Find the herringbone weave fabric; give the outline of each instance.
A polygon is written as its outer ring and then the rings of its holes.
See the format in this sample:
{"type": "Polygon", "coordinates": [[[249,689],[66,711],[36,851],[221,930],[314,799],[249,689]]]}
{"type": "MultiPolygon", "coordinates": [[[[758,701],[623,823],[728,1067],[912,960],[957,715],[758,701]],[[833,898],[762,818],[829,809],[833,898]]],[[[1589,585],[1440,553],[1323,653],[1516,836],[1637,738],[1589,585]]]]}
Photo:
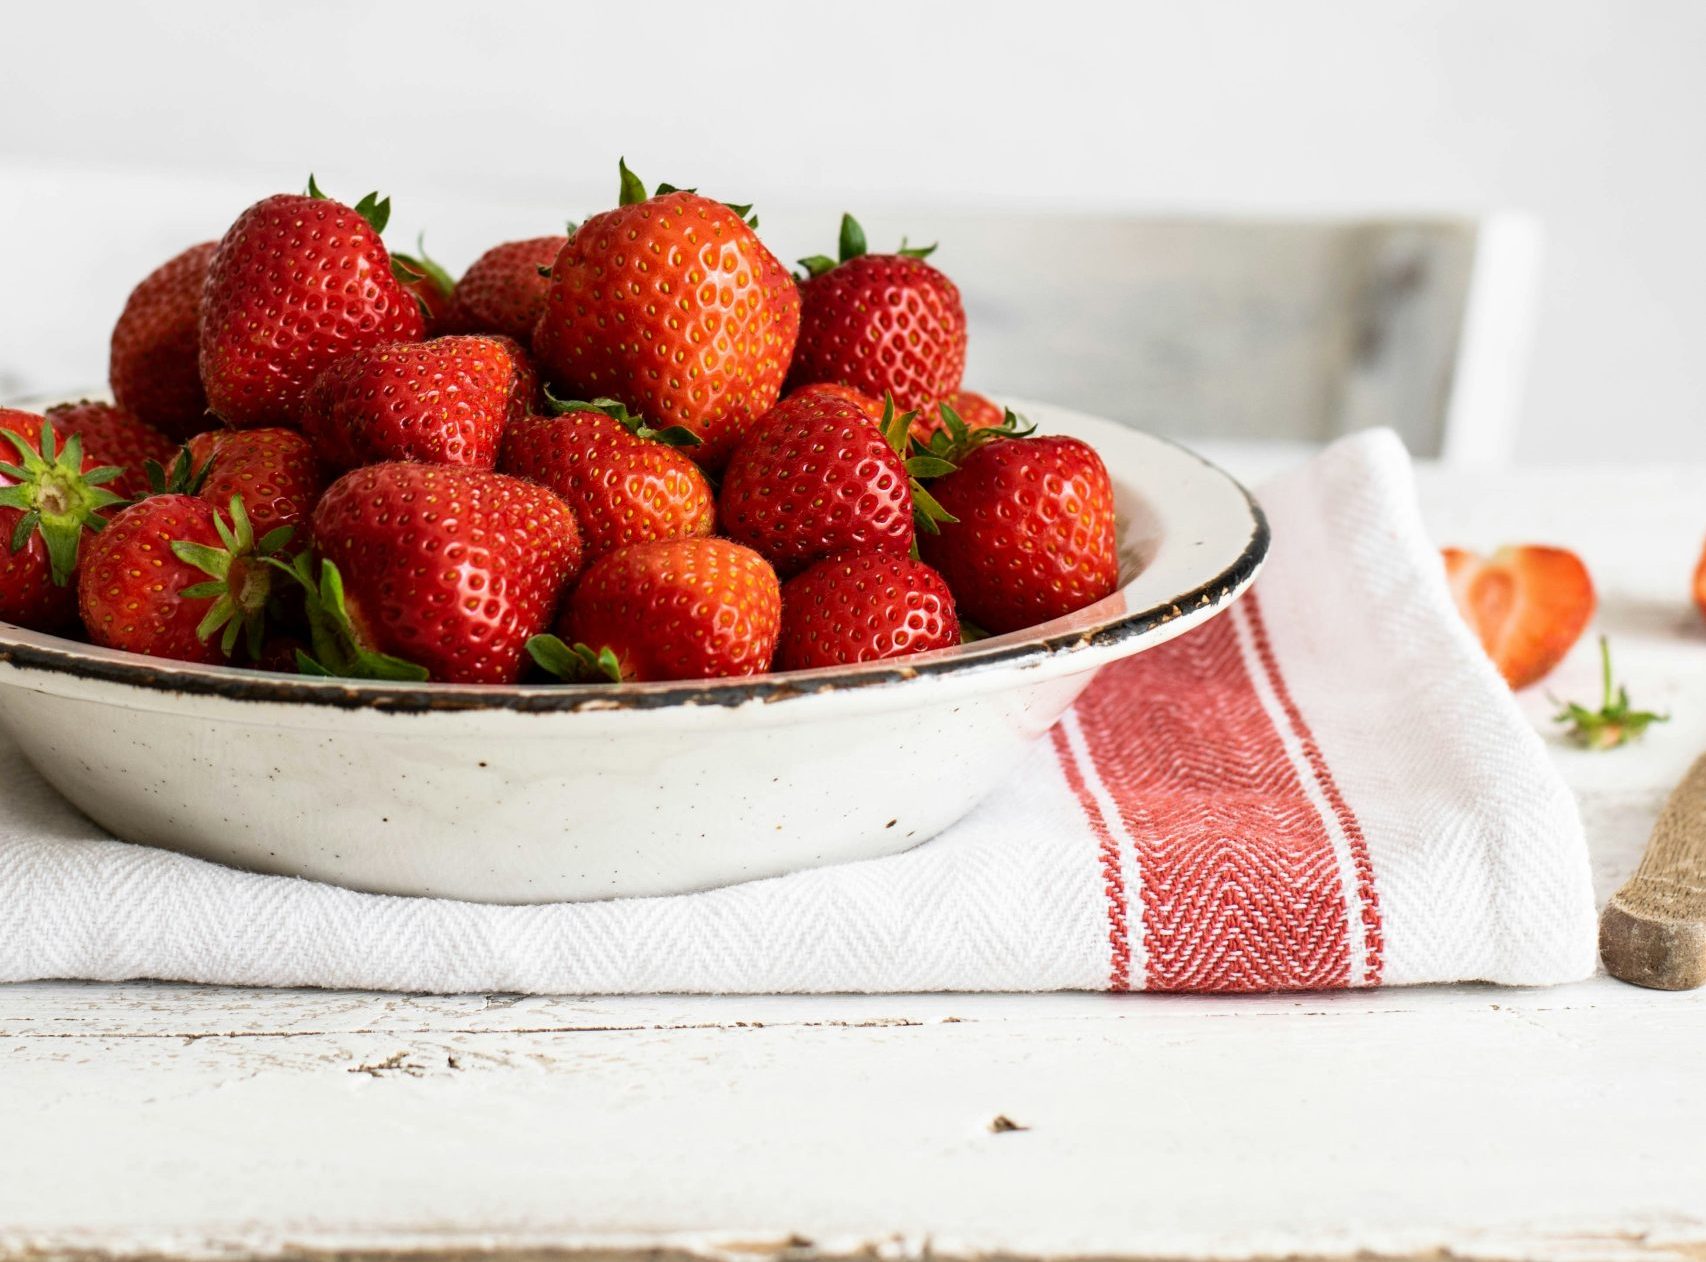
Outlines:
{"type": "Polygon", "coordinates": [[[1106,670],[997,797],[940,837],[906,854],[681,897],[511,908],[362,894],[292,879],[249,874],[107,838],[26,771],[0,783],[0,979],[158,977],[208,982],[436,991],[679,992],[1116,989],[1213,990],[1320,988],[1474,979],[1535,985],[1577,979],[1593,968],[1593,915],[1585,849],[1574,805],[1533,732],[1451,608],[1436,554],[1420,527],[1405,453],[1390,434],[1348,439],[1262,492],[1275,534],[1271,561],[1251,597],[1198,631],[1106,670]]]}

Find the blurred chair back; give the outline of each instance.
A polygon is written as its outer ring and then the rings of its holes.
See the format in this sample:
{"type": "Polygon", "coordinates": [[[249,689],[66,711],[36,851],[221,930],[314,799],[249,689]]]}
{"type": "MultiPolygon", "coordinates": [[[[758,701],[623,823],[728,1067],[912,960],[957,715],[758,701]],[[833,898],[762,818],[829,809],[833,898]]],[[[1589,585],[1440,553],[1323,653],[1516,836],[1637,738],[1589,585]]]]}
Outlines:
{"type": "MultiPolygon", "coordinates": [[[[1398,430],[1413,453],[1459,464],[1498,464],[1510,455],[1537,294],[1540,233],[1535,221],[1514,213],[1486,218],[1283,220],[1227,218],[1131,218],[991,215],[909,215],[906,227],[913,241],[940,239],[939,263],[962,284],[971,330],[967,385],[987,392],[1050,400],[1181,439],[1320,441],[1376,424],[1398,430]]],[[[901,217],[871,217],[865,224],[874,248],[887,248],[901,217]]]]}

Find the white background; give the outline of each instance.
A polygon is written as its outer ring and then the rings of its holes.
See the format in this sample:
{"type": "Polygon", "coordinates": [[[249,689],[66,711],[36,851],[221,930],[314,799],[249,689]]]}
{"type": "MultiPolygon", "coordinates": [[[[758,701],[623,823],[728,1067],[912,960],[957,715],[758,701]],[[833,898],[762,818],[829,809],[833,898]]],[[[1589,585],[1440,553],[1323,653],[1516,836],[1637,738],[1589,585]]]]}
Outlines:
{"type": "MultiPolygon", "coordinates": [[[[246,201],[300,185],[307,169],[348,201],[377,184],[397,196],[398,241],[435,222],[434,249],[457,272],[484,246],[446,208],[477,201],[561,207],[565,217],[608,202],[615,156],[625,152],[644,175],[775,206],[1406,212],[1527,208],[1549,231],[1545,288],[1518,449],[1523,461],[1706,457],[1706,9],[1694,0],[1404,0],[1196,0],[1192,3],[740,3],[735,0],[479,4],[467,0],[416,0],[416,4],[4,4],[0,16],[0,387],[69,388],[103,376],[105,337],[125,291],[172,248],[215,235],[246,201]],[[102,259],[101,278],[58,293],[70,252],[102,259]]],[[[532,219],[489,226],[489,239],[557,230],[532,219]]]]}

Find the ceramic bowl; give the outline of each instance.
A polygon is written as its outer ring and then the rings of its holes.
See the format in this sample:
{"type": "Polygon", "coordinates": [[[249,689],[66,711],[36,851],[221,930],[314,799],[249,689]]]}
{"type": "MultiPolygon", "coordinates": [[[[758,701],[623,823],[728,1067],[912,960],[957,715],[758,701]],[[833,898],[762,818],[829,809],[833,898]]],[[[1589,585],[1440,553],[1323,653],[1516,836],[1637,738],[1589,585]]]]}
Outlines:
{"type": "Polygon", "coordinates": [[[926,841],[985,797],[1108,662],[1155,647],[1224,610],[1255,578],[1269,543],[1264,515],[1235,480],[1182,448],[1117,424],[1043,405],[1022,406],[1043,432],[1073,434],[1095,445],[1113,474],[1121,534],[1122,588],[1076,614],[1023,631],[898,661],[722,681],[626,685],[489,687],[332,681],[162,661],[0,625],[0,719],[32,764],[75,805],[116,836],[252,870],[306,877],[370,891],[520,904],[683,892],[900,851],[926,841]]]}

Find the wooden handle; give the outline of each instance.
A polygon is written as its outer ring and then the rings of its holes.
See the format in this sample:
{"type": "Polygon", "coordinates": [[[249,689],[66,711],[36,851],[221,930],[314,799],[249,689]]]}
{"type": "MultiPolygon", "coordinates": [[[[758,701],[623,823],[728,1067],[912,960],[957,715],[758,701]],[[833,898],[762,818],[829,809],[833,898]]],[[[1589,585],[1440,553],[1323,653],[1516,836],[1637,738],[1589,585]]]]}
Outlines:
{"type": "Polygon", "coordinates": [[[1706,759],[1704,755],[1693,766],[1671,795],[1654,828],[1649,844],[1635,873],[1612,898],[1600,917],[1600,954],[1609,973],[1626,982],[1657,989],[1682,990],[1706,985],[1706,759]]]}

